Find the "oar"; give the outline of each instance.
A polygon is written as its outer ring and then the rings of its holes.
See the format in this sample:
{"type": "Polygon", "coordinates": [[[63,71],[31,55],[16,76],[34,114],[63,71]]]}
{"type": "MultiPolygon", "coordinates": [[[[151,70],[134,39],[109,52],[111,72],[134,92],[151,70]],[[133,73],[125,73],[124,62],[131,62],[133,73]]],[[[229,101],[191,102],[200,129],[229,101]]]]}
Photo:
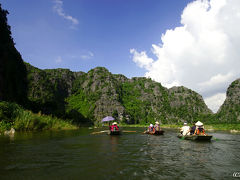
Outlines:
{"type": "Polygon", "coordinates": [[[127,131],[123,130],[122,132],[137,132],[135,131],[127,131]]]}
{"type": "Polygon", "coordinates": [[[184,140],[185,137],[182,135],[181,138],[179,134],[178,136],[180,140],[184,140]]]}
{"type": "Polygon", "coordinates": [[[100,131],[98,132],[93,132],[90,134],[98,134],[106,132],[109,132],[107,131],[100,131]]]}

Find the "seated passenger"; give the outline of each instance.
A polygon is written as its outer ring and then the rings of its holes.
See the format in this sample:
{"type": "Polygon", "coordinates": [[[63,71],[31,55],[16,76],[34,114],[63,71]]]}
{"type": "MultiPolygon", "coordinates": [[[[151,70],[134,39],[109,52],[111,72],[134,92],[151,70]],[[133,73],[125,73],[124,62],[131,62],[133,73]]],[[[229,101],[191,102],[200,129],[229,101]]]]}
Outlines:
{"type": "Polygon", "coordinates": [[[153,130],[153,124],[150,124],[148,128],[148,132],[152,132],[153,130]]]}
{"type": "Polygon", "coordinates": [[[180,129],[180,133],[184,136],[186,135],[190,135],[190,128],[187,124],[186,122],[185,122],[183,127],[180,129]]]}
{"type": "Polygon", "coordinates": [[[112,123],[112,125],[110,127],[110,131],[119,131],[119,125],[118,127],[116,122],[112,123]]]}
{"type": "Polygon", "coordinates": [[[194,135],[196,129],[196,125],[195,125],[193,126],[192,126],[190,131],[190,135],[194,135]]]}
{"type": "Polygon", "coordinates": [[[195,124],[196,126],[195,134],[200,135],[205,135],[205,132],[204,127],[202,122],[199,121],[195,124]]]}
{"type": "Polygon", "coordinates": [[[155,125],[154,127],[156,131],[160,131],[160,125],[158,121],[157,122],[156,120],[155,125]]]}

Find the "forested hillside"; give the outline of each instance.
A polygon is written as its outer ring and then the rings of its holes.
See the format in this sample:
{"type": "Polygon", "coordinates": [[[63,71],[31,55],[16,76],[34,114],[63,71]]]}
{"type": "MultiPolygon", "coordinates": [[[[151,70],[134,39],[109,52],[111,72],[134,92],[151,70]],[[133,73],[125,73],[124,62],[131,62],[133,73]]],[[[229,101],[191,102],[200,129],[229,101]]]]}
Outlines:
{"type": "Polygon", "coordinates": [[[163,123],[177,123],[185,121],[193,121],[200,116],[211,114],[200,95],[193,91],[184,87],[174,87],[170,89],[165,88],[161,84],[144,77],[140,78],[135,78],[129,79],[122,75],[115,75],[109,72],[106,68],[100,67],[95,68],[86,73],[80,72],[72,72],[66,69],[41,70],[28,65],[28,80],[29,84],[28,96],[31,101],[35,111],[40,109],[44,113],[57,115],[61,117],[69,117],[73,118],[77,121],[87,120],[98,124],[102,118],[108,115],[112,115],[120,121],[132,124],[143,124],[159,120],[163,123]]]}

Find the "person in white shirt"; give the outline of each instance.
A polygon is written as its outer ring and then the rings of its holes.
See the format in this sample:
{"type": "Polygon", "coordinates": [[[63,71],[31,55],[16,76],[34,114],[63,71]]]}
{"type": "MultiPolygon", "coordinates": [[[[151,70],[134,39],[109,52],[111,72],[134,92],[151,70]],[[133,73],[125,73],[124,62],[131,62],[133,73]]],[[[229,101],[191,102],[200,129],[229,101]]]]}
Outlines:
{"type": "Polygon", "coordinates": [[[183,136],[188,135],[190,135],[190,126],[188,126],[186,122],[185,122],[183,126],[180,130],[180,131],[183,136]]]}
{"type": "Polygon", "coordinates": [[[148,126],[148,132],[152,132],[154,127],[153,124],[150,124],[149,128],[148,126]]]}

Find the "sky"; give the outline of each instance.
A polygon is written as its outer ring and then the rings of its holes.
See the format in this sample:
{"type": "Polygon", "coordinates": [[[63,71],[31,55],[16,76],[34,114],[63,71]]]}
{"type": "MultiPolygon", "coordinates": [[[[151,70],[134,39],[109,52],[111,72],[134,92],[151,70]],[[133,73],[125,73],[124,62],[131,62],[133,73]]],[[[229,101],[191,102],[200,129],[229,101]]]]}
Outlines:
{"type": "Polygon", "coordinates": [[[105,67],[113,74],[122,74],[128,77],[149,77],[168,88],[175,86],[184,86],[201,94],[209,108],[215,113],[226,98],[226,91],[231,82],[240,77],[240,51],[238,51],[240,44],[240,0],[43,0],[39,1],[25,0],[0,0],[3,9],[9,10],[8,20],[16,46],[25,61],[41,69],[67,68],[73,71],[87,71],[98,66],[105,67]]]}

